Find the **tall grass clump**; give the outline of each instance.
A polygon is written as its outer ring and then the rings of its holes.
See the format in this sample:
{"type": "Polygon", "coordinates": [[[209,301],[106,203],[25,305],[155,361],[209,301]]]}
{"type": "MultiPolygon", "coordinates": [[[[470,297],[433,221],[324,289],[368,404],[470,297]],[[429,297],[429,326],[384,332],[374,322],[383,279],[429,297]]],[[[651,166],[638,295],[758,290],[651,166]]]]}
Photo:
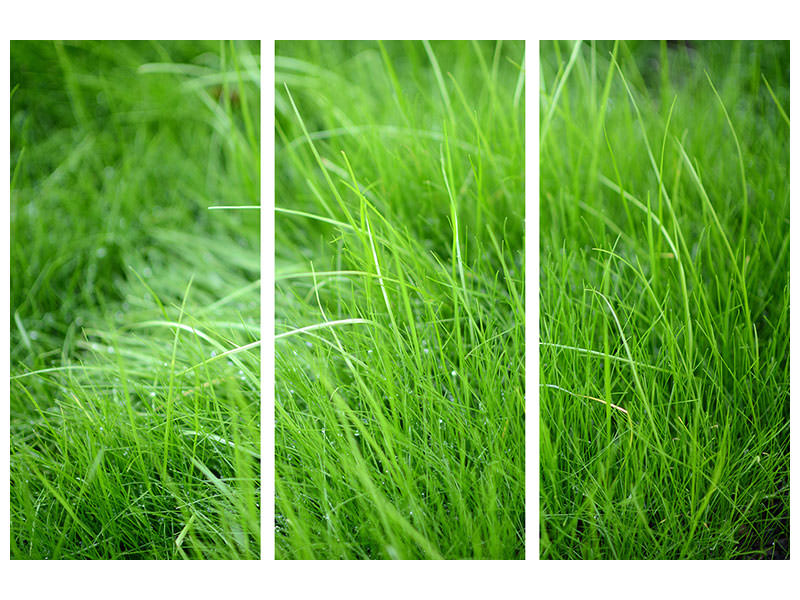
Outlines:
{"type": "Polygon", "coordinates": [[[258,558],[260,553],[259,217],[259,187],[259,50],[258,43],[203,42],[13,42],[11,48],[11,498],[11,558],[74,559],[258,558]]]}
{"type": "Polygon", "coordinates": [[[541,47],[540,114],[540,234],[541,558],[674,559],[788,558],[789,551],[789,171],[789,45],[783,42],[542,42],[541,47]]]}
{"type": "Polygon", "coordinates": [[[275,542],[277,558],[398,559],[435,558],[524,558],[524,45],[517,42],[278,42],[276,46],[276,236],[275,542]]]}

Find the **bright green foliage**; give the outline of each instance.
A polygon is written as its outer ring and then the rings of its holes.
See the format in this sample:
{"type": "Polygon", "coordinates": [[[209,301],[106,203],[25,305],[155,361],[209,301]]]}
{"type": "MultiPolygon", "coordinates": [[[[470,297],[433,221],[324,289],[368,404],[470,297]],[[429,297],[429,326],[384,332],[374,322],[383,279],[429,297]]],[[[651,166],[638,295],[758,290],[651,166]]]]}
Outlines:
{"type": "Polygon", "coordinates": [[[524,48],[521,43],[401,42],[301,42],[276,44],[276,388],[275,392],[276,498],[275,542],[277,558],[524,558],[524,48]]]}
{"type": "Polygon", "coordinates": [[[788,554],[789,444],[789,286],[789,45],[783,42],[609,43],[546,42],[541,44],[540,235],[541,557],[546,558],[672,559],[783,558],[788,554]]]}
{"type": "Polygon", "coordinates": [[[260,555],[259,264],[259,211],[208,209],[259,204],[259,52],[257,43],[199,42],[16,42],[11,44],[11,556],[15,558],[256,558],[260,555]]]}

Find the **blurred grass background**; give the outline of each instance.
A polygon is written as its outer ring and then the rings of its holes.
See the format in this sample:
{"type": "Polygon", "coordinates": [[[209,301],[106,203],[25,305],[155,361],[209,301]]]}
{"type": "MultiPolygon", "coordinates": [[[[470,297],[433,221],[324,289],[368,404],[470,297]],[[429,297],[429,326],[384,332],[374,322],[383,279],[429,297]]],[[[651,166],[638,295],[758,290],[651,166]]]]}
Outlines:
{"type": "Polygon", "coordinates": [[[75,558],[257,557],[259,417],[258,347],[240,351],[197,370],[189,367],[225,351],[259,343],[259,210],[209,210],[209,207],[259,205],[259,44],[255,42],[70,42],[28,41],[11,43],[11,397],[12,557],[75,558]],[[218,440],[204,449],[198,440],[218,440]],[[136,462],[127,459],[135,446],[136,462]]]}

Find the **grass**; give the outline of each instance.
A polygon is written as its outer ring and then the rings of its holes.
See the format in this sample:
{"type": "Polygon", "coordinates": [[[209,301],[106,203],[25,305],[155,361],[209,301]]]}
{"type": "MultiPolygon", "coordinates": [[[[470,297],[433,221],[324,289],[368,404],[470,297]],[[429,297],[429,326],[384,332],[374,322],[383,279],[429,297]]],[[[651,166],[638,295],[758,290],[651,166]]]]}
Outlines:
{"type": "Polygon", "coordinates": [[[11,487],[11,558],[72,559],[258,558],[260,554],[259,211],[221,208],[259,205],[259,52],[257,43],[199,42],[13,42],[11,48],[11,487]]]}
{"type": "Polygon", "coordinates": [[[550,559],[773,559],[789,557],[789,116],[789,42],[603,43],[543,42],[541,46],[540,211],[541,558],[550,559]]]}
{"type": "Polygon", "coordinates": [[[524,558],[524,48],[521,43],[403,42],[277,42],[276,49],[276,227],[275,557],[331,559],[524,558]]]}

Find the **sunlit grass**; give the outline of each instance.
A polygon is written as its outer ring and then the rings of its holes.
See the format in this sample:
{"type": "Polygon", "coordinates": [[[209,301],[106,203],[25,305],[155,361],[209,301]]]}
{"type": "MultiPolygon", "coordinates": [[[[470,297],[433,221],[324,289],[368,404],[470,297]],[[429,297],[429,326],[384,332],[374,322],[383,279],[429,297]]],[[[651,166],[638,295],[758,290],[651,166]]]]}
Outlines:
{"type": "Polygon", "coordinates": [[[402,43],[280,42],[276,48],[276,387],[275,394],[276,496],[275,544],[277,558],[524,558],[524,552],[524,132],[524,49],[521,43],[406,42],[402,43]]]}

